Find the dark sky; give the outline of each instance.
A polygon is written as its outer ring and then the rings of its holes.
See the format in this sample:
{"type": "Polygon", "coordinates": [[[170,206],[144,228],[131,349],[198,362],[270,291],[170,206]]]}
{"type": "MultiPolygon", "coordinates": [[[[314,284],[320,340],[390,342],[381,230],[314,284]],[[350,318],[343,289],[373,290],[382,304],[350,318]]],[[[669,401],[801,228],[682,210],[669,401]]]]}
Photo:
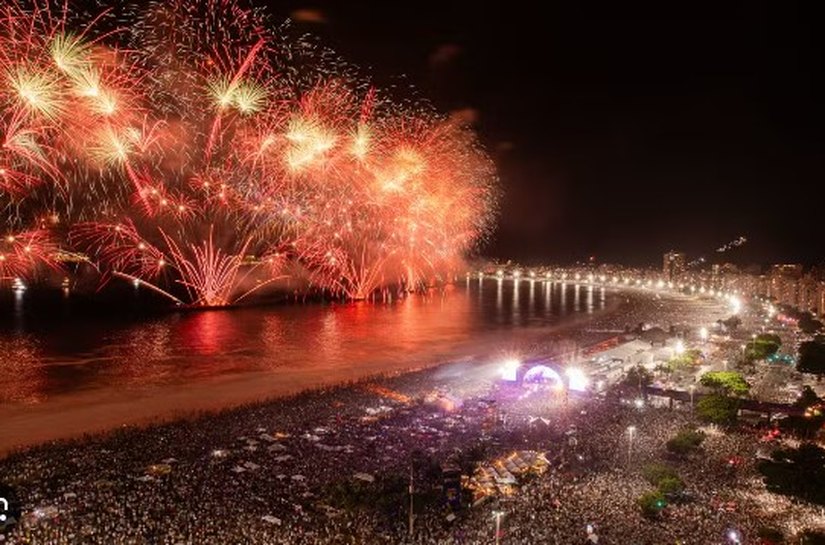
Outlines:
{"type": "Polygon", "coordinates": [[[825,200],[820,196],[825,166],[823,159],[823,37],[817,35],[819,16],[801,3],[764,1],[610,2],[549,1],[532,3],[475,1],[399,2],[386,0],[307,3],[270,0],[276,15],[283,16],[298,8],[318,9],[326,22],[300,22],[298,27],[316,34],[348,60],[368,68],[380,84],[403,75],[442,111],[470,108],[478,111],[477,131],[497,161],[504,195],[495,236],[483,250],[484,255],[528,261],[572,261],[594,255],[600,260],[640,264],[660,262],[662,251],[672,248],[685,249],[691,256],[714,255],[715,248],[744,234],[750,242],[727,256],[736,262],[821,261],[825,227],[825,200]]]}

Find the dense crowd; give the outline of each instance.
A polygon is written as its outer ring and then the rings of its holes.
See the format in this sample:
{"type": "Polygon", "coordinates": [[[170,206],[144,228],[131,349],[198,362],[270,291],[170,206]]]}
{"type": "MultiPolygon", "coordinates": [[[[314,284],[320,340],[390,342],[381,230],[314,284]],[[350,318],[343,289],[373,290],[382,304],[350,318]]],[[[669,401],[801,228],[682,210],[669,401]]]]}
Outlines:
{"type": "Polygon", "coordinates": [[[623,403],[615,397],[567,396],[550,387],[530,392],[517,386],[494,385],[495,368],[464,362],[398,376],[360,382],[148,428],[126,428],[106,435],[44,445],[0,460],[0,475],[20,494],[25,516],[6,542],[14,544],[165,545],[204,544],[477,544],[493,542],[495,529],[494,511],[500,512],[502,543],[537,544],[603,543],[629,545],[728,543],[731,529],[746,543],[753,543],[759,527],[768,526],[790,531],[825,525],[825,521],[815,509],[768,494],[755,472],[756,454],[770,449],[754,431],[709,431],[700,454],[670,461],[688,487],[684,498],[667,506],[656,520],[644,519],[636,498],[653,488],[642,476],[644,465],[668,458],[663,444],[682,428],[697,425],[688,406],[672,409],[623,403]],[[542,475],[522,476],[515,495],[492,496],[472,507],[466,495],[460,507],[450,507],[442,489],[441,465],[458,465],[467,475],[474,465],[517,450],[543,451],[550,465],[542,475]],[[416,496],[412,535],[408,526],[408,485],[411,480],[416,496]]]}
{"type": "MultiPolygon", "coordinates": [[[[123,430],[107,436],[43,446],[0,461],[0,471],[21,495],[27,515],[10,539],[9,543],[167,544],[248,543],[252,544],[391,543],[490,543],[494,532],[493,508],[502,510],[502,539],[510,543],[585,543],[589,524],[600,543],[643,544],[673,543],[702,544],[724,543],[731,527],[747,538],[763,525],[783,526],[788,516],[767,511],[752,469],[759,442],[754,433],[710,433],[702,455],[675,464],[689,489],[690,501],[667,507],[659,521],[643,520],[635,499],[651,487],[639,473],[644,464],[662,458],[666,439],[690,423],[690,412],[628,406],[614,402],[561,396],[548,388],[525,396],[502,390],[489,392],[489,381],[442,369],[303,394],[293,398],[157,427],[123,430]],[[487,457],[527,448],[545,451],[552,467],[544,474],[524,481],[516,495],[461,508],[453,519],[439,496],[418,507],[412,538],[408,534],[405,495],[388,510],[376,505],[341,505],[335,487],[354,483],[378,490],[392,476],[408,476],[415,457],[441,462],[466,456],[487,457]],[[631,424],[637,430],[631,446],[627,431],[631,424]],[[566,439],[575,428],[576,445],[566,439]]],[[[426,475],[419,462],[415,477],[416,491],[438,490],[439,479],[426,475]]],[[[799,518],[814,516],[801,511],[799,518]]]]}

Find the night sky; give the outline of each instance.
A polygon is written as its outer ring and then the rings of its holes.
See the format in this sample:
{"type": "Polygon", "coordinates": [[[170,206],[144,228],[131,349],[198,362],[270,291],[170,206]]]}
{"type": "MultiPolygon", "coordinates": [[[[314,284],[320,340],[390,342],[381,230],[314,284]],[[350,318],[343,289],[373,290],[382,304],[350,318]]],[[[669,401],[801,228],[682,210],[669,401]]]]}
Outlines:
{"type": "Polygon", "coordinates": [[[292,12],[299,28],[317,35],[347,59],[367,68],[380,86],[407,80],[443,111],[471,109],[477,116],[476,127],[499,167],[503,198],[496,233],[481,254],[530,262],[570,262],[589,258],[638,265],[660,263],[662,251],[675,248],[718,259],[715,248],[744,234],[748,244],[722,257],[738,263],[786,261],[819,262],[822,257],[825,203],[815,190],[823,182],[823,38],[816,35],[819,19],[814,12],[790,2],[603,2],[545,2],[541,3],[348,1],[311,4],[271,0],[273,11],[282,18],[292,12]]]}

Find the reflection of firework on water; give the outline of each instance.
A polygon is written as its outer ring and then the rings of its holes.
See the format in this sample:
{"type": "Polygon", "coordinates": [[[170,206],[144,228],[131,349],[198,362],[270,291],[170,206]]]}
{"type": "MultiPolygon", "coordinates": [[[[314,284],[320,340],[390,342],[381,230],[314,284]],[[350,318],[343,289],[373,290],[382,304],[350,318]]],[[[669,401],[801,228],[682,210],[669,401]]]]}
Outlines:
{"type": "Polygon", "coordinates": [[[202,305],[227,304],[275,278],[267,260],[291,259],[325,290],[351,298],[365,298],[380,287],[392,285],[413,289],[433,279],[453,277],[465,253],[488,231],[493,207],[493,168],[470,131],[458,122],[439,117],[426,108],[393,103],[352,75],[352,69],[307,39],[292,40],[284,27],[274,31],[259,11],[229,0],[177,0],[150,3],[145,10],[112,15],[129,21],[128,27],[104,32],[102,18],[88,17],[49,8],[48,0],[14,0],[35,2],[33,8],[14,3],[4,9],[0,27],[0,129],[0,194],[12,223],[69,224],[68,244],[78,244],[105,273],[130,278],[176,300],[202,305]]]}
{"type": "Polygon", "coordinates": [[[46,379],[47,371],[43,364],[44,355],[40,353],[39,344],[29,336],[8,336],[0,341],[0,369],[3,369],[3,377],[0,381],[0,403],[35,403],[42,402],[46,391],[46,379]]]}

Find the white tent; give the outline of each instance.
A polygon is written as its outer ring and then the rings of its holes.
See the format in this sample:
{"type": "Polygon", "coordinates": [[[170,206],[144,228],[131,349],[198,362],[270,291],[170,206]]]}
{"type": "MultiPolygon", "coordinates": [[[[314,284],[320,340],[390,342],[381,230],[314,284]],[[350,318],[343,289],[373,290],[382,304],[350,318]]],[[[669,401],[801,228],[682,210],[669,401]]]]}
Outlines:
{"type": "Polygon", "coordinates": [[[360,472],[353,474],[353,478],[361,480],[366,482],[373,483],[375,480],[374,476],[371,475],[367,473],[360,472]]]}

